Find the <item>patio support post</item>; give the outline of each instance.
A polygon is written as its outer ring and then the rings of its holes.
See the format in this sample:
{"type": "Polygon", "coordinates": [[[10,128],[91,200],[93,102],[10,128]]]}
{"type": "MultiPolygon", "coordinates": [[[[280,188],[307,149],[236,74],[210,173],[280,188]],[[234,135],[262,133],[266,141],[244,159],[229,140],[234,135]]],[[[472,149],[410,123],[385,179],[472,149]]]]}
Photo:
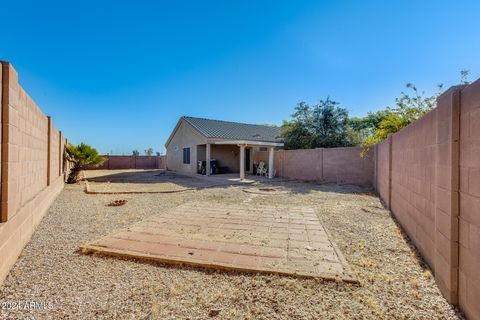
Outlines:
{"type": "Polygon", "coordinates": [[[206,145],[206,174],[208,177],[211,173],[211,168],[210,164],[211,158],[211,145],[212,144],[208,143],[206,145]]]}
{"type": "Polygon", "coordinates": [[[245,177],[245,147],[244,145],[240,145],[240,180],[243,180],[245,177]]]}
{"type": "Polygon", "coordinates": [[[271,179],[273,178],[274,164],[274,147],[270,147],[269,149],[269,153],[268,172],[268,178],[271,179]]]}

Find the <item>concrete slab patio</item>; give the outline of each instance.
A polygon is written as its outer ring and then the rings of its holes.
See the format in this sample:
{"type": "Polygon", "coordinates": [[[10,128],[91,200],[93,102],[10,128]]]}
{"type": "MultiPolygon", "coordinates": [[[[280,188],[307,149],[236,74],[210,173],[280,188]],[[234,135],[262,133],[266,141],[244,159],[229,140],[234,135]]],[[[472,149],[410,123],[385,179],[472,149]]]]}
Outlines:
{"type": "Polygon", "coordinates": [[[313,209],[306,207],[299,207],[287,210],[273,206],[225,206],[208,203],[190,203],[175,208],[165,213],[152,216],[124,230],[113,233],[82,247],[82,252],[127,257],[157,261],[169,264],[178,264],[195,265],[208,268],[252,272],[280,274],[357,282],[349,266],[339,250],[330,240],[313,209]]]}

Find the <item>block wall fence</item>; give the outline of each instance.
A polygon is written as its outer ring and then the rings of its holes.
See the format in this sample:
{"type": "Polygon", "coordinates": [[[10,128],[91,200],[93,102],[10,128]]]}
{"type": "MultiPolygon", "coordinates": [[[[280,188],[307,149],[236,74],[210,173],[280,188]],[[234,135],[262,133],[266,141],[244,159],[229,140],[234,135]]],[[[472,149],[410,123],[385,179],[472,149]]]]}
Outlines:
{"type": "Polygon", "coordinates": [[[0,62],[0,86],[1,116],[0,178],[1,182],[0,201],[0,284],[1,284],[39,223],[53,201],[63,188],[64,184],[64,173],[68,168],[68,164],[64,164],[63,154],[66,141],[61,132],[53,126],[52,118],[46,116],[18,83],[18,75],[12,65],[6,62],[0,62]]]}
{"type": "Polygon", "coordinates": [[[82,169],[89,170],[103,170],[126,169],[166,169],[166,156],[128,156],[106,155],[102,155],[106,159],[102,165],[96,166],[86,166],[82,169]]]}
{"type": "MultiPolygon", "coordinates": [[[[344,148],[324,148],[310,149],[288,150],[278,150],[274,152],[274,164],[275,176],[305,181],[315,181],[321,183],[356,184],[361,185],[373,185],[375,165],[374,156],[374,150],[369,150],[363,159],[359,154],[363,151],[363,147],[346,147],[344,148]]],[[[259,151],[253,153],[253,161],[257,163],[260,161],[268,162],[268,151],[259,151]]]]}
{"type": "Polygon", "coordinates": [[[435,279],[441,291],[450,303],[457,304],[465,313],[469,319],[480,320],[480,79],[468,86],[453,86],[438,98],[437,107],[422,118],[396,133],[383,142],[375,146],[375,174],[374,185],[379,195],[411,239],[434,272],[435,279]]]}
{"type": "MultiPolygon", "coordinates": [[[[277,150],[274,155],[274,166],[276,176],[308,181],[372,185],[386,206],[390,210],[434,272],[435,279],[441,291],[450,303],[458,305],[466,314],[469,319],[480,320],[480,79],[470,85],[452,87],[438,98],[437,107],[420,119],[371,148],[364,159],[359,156],[363,148],[342,148],[299,150],[277,150]]],[[[254,152],[254,161],[268,161],[268,152],[254,152]]]]}

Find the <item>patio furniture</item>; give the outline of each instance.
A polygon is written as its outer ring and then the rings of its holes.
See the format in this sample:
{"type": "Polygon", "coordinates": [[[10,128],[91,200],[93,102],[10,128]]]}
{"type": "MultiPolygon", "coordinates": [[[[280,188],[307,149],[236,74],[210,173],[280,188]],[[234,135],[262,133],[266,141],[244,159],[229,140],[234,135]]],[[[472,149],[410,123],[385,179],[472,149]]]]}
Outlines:
{"type": "Polygon", "coordinates": [[[267,168],[265,166],[265,162],[261,161],[260,161],[257,168],[256,173],[256,175],[263,176],[261,175],[266,175],[267,173],[267,168]]]}
{"type": "Polygon", "coordinates": [[[197,173],[200,174],[205,175],[206,173],[206,161],[198,161],[197,166],[197,173]]]}
{"type": "MultiPolygon", "coordinates": [[[[211,174],[215,174],[220,173],[220,169],[218,160],[215,159],[211,159],[210,164],[210,172],[211,174]]],[[[206,161],[198,161],[197,166],[197,173],[204,175],[206,174],[206,161]]]]}

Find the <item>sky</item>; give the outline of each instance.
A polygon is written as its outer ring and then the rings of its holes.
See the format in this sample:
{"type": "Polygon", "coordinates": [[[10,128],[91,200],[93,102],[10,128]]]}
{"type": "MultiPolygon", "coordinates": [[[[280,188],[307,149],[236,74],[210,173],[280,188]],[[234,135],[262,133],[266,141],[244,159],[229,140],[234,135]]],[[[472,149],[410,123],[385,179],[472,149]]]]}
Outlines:
{"type": "Polygon", "coordinates": [[[150,147],[164,154],[164,145],[179,118],[184,115],[240,122],[278,125],[289,118],[298,102],[303,101],[313,104],[328,96],[349,110],[351,116],[364,116],[369,112],[393,105],[406,83],[413,83],[428,94],[434,93],[438,84],[442,83],[447,87],[459,83],[459,70],[470,69],[470,81],[480,77],[480,1],[307,1],[109,1],[24,1],[0,0],[1,19],[0,59],[11,62],[19,74],[19,82],[45,113],[51,116],[55,125],[73,143],[86,142],[105,154],[130,154],[135,148],[141,152],[150,147]]]}

